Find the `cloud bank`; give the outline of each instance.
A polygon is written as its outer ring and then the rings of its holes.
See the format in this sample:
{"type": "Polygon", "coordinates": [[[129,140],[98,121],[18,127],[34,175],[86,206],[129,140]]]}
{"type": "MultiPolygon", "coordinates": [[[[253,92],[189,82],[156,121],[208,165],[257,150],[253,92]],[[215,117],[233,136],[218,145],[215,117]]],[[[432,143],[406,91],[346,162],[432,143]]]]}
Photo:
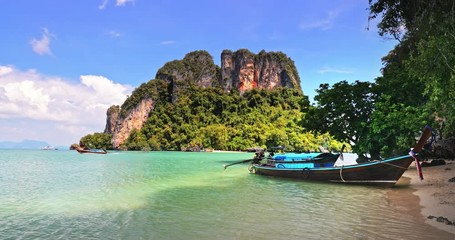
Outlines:
{"type": "Polygon", "coordinates": [[[0,123],[10,123],[0,125],[0,131],[11,135],[3,134],[0,140],[18,140],[27,139],[46,140],[46,137],[53,141],[66,143],[73,142],[78,142],[79,138],[87,134],[104,130],[107,109],[112,105],[119,105],[124,102],[128,94],[131,94],[133,87],[116,83],[102,76],[90,75],[81,75],[79,83],[72,83],[59,77],[42,75],[35,70],[20,71],[12,66],[0,66],[0,112],[0,123]],[[36,138],[40,136],[37,126],[49,126],[53,128],[41,134],[41,139],[36,138]]]}

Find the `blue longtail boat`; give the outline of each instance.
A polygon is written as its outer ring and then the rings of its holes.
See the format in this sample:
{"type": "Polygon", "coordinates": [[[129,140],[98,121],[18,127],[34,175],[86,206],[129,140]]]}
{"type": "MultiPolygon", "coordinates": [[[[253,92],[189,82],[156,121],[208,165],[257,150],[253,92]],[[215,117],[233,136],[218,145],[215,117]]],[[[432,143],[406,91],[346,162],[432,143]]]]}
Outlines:
{"type": "Polygon", "coordinates": [[[423,147],[427,140],[431,135],[431,128],[426,127],[423,132],[419,141],[410,154],[396,157],[359,163],[353,165],[335,166],[334,164],[336,160],[340,155],[334,154],[315,153],[299,154],[278,154],[264,158],[259,154],[252,160],[249,169],[251,173],[268,176],[299,179],[313,181],[333,182],[357,184],[374,185],[389,187],[394,186],[397,181],[408,168],[413,161],[415,161],[421,178],[422,178],[420,165],[416,155],[423,147]],[[263,163],[263,159],[268,159],[263,163]]]}

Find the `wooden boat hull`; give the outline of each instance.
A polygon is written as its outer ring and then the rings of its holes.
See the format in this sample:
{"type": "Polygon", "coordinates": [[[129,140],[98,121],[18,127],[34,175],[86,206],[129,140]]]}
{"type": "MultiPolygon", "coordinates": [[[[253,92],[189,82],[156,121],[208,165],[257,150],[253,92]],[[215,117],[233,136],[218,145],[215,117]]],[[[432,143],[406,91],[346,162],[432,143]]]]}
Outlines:
{"type": "Polygon", "coordinates": [[[377,185],[389,187],[394,185],[414,160],[410,155],[408,155],[377,161],[375,161],[352,165],[333,167],[307,168],[278,168],[265,164],[253,164],[251,171],[256,174],[277,177],[290,178],[313,181],[334,182],[371,185],[377,185]]]}
{"type": "Polygon", "coordinates": [[[84,154],[107,154],[107,152],[105,151],[94,151],[88,150],[76,149],[79,153],[84,154]]]}

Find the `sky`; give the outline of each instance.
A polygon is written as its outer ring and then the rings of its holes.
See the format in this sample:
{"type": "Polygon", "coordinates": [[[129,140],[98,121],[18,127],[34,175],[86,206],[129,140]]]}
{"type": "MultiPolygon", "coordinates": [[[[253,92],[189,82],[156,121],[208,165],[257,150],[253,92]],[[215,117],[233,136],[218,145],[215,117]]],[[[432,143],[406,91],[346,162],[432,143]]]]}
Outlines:
{"type": "Polygon", "coordinates": [[[340,81],[372,81],[381,74],[382,59],[398,43],[379,37],[375,22],[368,22],[368,0],[191,0],[73,0],[67,1],[45,0],[24,0],[0,1],[0,141],[21,141],[25,139],[45,141],[52,145],[61,146],[78,143],[81,137],[96,132],[103,132],[106,124],[106,111],[110,105],[121,105],[136,87],[155,78],[156,71],[167,62],[182,58],[191,51],[206,50],[211,54],[216,64],[220,65],[221,51],[226,50],[248,49],[255,54],[264,51],[281,51],[294,61],[300,77],[302,90],[312,101],[320,84],[325,83],[333,84],[340,81]]]}

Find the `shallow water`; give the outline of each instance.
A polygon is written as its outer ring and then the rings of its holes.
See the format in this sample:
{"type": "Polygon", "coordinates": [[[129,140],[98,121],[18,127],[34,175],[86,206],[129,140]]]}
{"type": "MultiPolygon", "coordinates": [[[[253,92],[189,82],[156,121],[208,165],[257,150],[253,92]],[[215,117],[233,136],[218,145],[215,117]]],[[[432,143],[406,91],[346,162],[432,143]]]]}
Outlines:
{"type": "Polygon", "coordinates": [[[410,188],[405,185],[391,189],[334,184],[312,183],[265,177],[249,174],[246,164],[233,165],[224,171],[223,164],[253,157],[250,153],[116,152],[103,155],[78,154],[74,151],[12,150],[0,150],[0,239],[7,239],[231,239],[435,239],[453,239],[454,236],[426,225],[422,216],[414,211],[402,211],[407,206],[400,201],[408,198],[390,198],[391,193],[410,195],[410,188]]]}

